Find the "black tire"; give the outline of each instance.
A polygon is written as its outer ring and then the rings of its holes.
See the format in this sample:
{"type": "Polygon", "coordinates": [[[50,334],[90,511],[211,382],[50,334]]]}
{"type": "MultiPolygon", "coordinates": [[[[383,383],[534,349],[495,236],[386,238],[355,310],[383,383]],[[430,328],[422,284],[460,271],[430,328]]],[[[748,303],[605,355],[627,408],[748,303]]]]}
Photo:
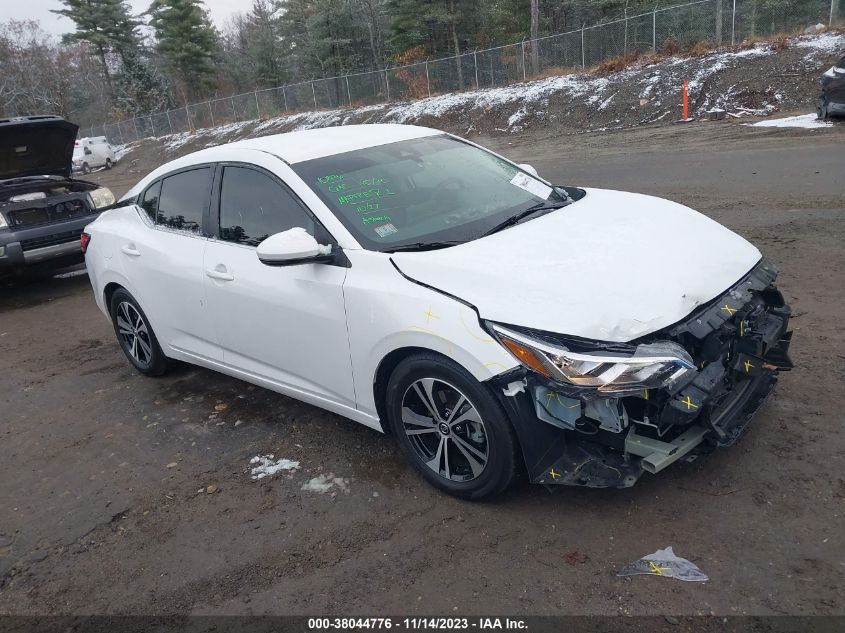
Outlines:
{"type": "Polygon", "coordinates": [[[121,287],[113,293],[109,308],[116,337],[128,361],[140,372],[148,376],[162,376],[168,369],[169,363],[161,348],[145,314],[138,303],[130,293],[121,287]]]}
{"type": "Polygon", "coordinates": [[[105,168],[108,170],[112,169],[113,164],[111,159],[109,158],[106,159],[105,168]]]}
{"type": "Polygon", "coordinates": [[[91,170],[89,164],[85,161],[82,165],[82,173],[85,174],[89,174],[91,170]]]}
{"type": "Polygon", "coordinates": [[[828,103],[826,97],[823,96],[819,98],[817,106],[817,116],[819,120],[823,121],[827,121],[829,118],[829,108],[828,103]]]}
{"type": "Polygon", "coordinates": [[[389,425],[403,453],[421,475],[434,486],[456,497],[475,500],[490,499],[508,489],[515,481],[518,471],[518,443],[511,424],[494,396],[465,369],[450,359],[433,353],[421,353],[406,358],[393,371],[387,386],[385,408],[389,425]],[[437,414],[435,418],[420,391],[432,394],[437,414]]]}

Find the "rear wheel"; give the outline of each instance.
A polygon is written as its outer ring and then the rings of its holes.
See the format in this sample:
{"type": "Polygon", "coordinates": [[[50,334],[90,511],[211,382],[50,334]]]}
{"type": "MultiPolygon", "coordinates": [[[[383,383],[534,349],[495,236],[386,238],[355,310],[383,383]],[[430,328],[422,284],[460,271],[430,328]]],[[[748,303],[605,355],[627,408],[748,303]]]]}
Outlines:
{"type": "Polygon", "coordinates": [[[819,98],[817,106],[817,116],[819,120],[825,121],[829,119],[829,108],[828,103],[826,97],[823,96],[819,98]]]}
{"type": "Polygon", "coordinates": [[[517,442],[511,426],[500,406],[486,388],[464,369],[449,359],[433,354],[419,354],[406,359],[397,366],[388,382],[386,408],[388,421],[404,454],[422,476],[435,486],[453,495],[468,499],[485,499],[494,497],[512,485],[517,473],[517,442]]]}
{"type": "Polygon", "coordinates": [[[110,304],[110,310],[116,336],[124,353],[131,364],[140,372],[149,376],[160,376],[168,370],[168,360],[162,351],[155,335],[144,312],[129,292],[121,288],[114,292],[110,304]]]}
{"type": "Polygon", "coordinates": [[[109,170],[112,168],[113,164],[111,159],[109,158],[107,158],[105,164],[106,169],[109,170]]]}

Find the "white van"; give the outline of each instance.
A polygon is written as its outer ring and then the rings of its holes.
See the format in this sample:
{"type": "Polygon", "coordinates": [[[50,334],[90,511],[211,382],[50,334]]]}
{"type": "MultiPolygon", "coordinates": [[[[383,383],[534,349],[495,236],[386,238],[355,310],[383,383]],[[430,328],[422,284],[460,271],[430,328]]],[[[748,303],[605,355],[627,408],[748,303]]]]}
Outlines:
{"type": "Polygon", "coordinates": [[[76,140],[73,155],[73,170],[80,171],[84,174],[89,173],[92,169],[104,167],[109,170],[116,161],[114,150],[108,142],[106,136],[88,137],[76,140]]]}

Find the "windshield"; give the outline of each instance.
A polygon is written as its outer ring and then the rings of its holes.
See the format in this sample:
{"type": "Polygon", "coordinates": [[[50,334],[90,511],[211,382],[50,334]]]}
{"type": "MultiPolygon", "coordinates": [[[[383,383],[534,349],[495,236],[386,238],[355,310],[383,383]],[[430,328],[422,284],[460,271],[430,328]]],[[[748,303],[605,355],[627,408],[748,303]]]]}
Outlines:
{"type": "Polygon", "coordinates": [[[552,204],[567,200],[565,195],[495,155],[456,139],[443,135],[403,141],[330,156],[292,165],[293,169],[320,197],[364,248],[385,251],[416,243],[461,242],[476,239],[508,218],[538,204],[552,204]]]}

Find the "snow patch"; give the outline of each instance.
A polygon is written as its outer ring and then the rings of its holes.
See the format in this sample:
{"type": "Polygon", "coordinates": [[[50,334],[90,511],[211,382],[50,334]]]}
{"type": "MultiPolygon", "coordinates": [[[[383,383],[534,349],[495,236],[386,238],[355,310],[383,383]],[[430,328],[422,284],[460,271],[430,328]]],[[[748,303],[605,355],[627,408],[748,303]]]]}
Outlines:
{"type": "Polygon", "coordinates": [[[265,477],[274,475],[281,471],[295,470],[300,468],[300,462],[283,458],[275,460],[273,453],[266,455],[259,455],[252,458],[249,463],[252,465],[251,472],[251,478],[254,480],[259,480],[265,477]]]}
{"type": "Polygon", "coordinates": [[[811,129],[832,127],[832,123],[825,122],[818,120],[816,114],[808,114],[804,115],[800,115],[745,124],[746,126],[761,127],[798,128],[811,129]]]}
{"type": "Polygon", "coordinates": [[[330,473],[328,474],[320,475],[310,480],[304,484],[301,489],[308,492],[314,492],[324,494],[336,487],[345,493],[349,491],[348,484],[350,480],[340,477],[336,477],[330,473]]]}
{"type": "Polygon", "coordinates": [[[845,46],[845,34],[837,33],[825,33],[820,35],[813,35],[797,38],[793,43],[795,47],[807,48],[831,54],[840,52],[845,46]]]}
{"type": "Polygon", "coordinates": [[[137,141],[121,145],[114,146],[113,148],[115,156],[115,162],[119,162],[121,159],[132,151],[138,143],[137,141]]]}
{"type": "Polygon", "coordinates": [[[166,136],[162,138],[166,151],[173,151],[188,143],[195,136],[190,131],[186,131],[166,136]]]}
{"type": "Polygon", "coordinates": [[[87,275],[87,269],[78,270],[57,274],[53,275],[53,278],[58,279],[64,279],[71,278],[84,275],[87,275]]]}

